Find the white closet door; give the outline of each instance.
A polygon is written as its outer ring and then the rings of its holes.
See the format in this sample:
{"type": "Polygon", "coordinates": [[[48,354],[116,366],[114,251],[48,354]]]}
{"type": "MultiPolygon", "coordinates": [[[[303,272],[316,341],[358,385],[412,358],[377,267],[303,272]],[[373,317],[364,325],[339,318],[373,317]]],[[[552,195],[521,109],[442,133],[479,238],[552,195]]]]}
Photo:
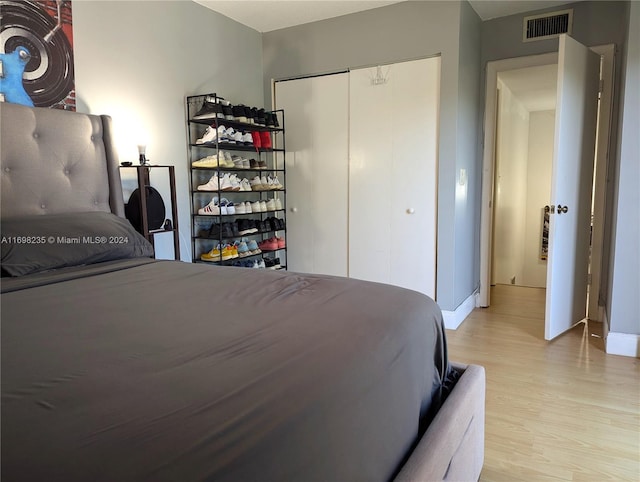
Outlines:
{"type": "Polygon", "coordinates": [[[277,82],[275,86],[275,106],[285,111],[287,215],[287,266],[290,271],[347,276],[348,236],[348,73],[277,82]]]}
{"type": "Polygon", "coordinates": [[[419,291],[435,298],[436,262],[437,143],[439,102],[440,57],[377,67],[350,71],[350,112],[349,247],[349,276],[356,278],[387,283],[419,291]],[[373,83],[379,72],[387,79],[385,83],[373,83]]]}

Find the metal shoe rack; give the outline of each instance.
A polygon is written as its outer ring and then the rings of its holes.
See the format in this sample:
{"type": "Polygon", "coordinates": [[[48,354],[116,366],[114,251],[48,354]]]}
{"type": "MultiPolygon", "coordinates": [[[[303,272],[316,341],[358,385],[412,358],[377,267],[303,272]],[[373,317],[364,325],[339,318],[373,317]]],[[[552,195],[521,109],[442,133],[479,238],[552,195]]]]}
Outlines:
{"type": "Polygon", "coordinates": [[[264,261],[266,267],[277,269],[286,269],[286,247],[273,250],[264,250],[258,254],[216,261],[204,260],[200,257],[218,246],[230,245],[245,238],[259,242],[278,236],[286,241],[286,178],[284,133],[285,129],[284,110],[266,111],[276,116],[277,126],[260,125],[249,122],[241,122],[236,119],[215,117],[203,119],[193,119],[203,106],[206,100],[210,103],[222,104],[224,100],[214,93],[186,97],[186,108],[188,139],[188,155],[190,174],[190,184],[192,233],[191,237],[193,262],[232,266],[246,265],[253,261],[264,261]],[[221,176],[226,173],[251,180],[256,176],[276,176],[283,188],[278,190],[250,191],[198,191],[196,186],[208,183],[212,175],[221,176]],[[211,142],[197,145],[196,140],[202,137],[208,126],[215,130],[222,125],[237,131],[252,132],[269,132],[272,148],[257,148],[253,145],[243,145],[226,142],[217,138],[211,142]],[[258,213],[226,215],[220,214],[198,214],[199,209],[207,205],[216,196],[219,201],[225,198],[232,203],[263,201],[279,198],[282,208],[258,213]],[[223,233],[223,223],[231,223],[237,227],[237,220],[243,219],[264,221],[273,217],[283,220],[285,224],[285,229],[269,229],[249,234],[239,235],[236,229],[231,237],[228,229],[223,233]],[[220,162],[225,151],[243,158],[266,163],[266,168],[243,168],[220,166],[220,162]],[[216,167],[194,167],[193,162],[202,159],[211,155],[217,160],[216,167]],[[280,262],[273,267],[276,260],[280,262]]]}

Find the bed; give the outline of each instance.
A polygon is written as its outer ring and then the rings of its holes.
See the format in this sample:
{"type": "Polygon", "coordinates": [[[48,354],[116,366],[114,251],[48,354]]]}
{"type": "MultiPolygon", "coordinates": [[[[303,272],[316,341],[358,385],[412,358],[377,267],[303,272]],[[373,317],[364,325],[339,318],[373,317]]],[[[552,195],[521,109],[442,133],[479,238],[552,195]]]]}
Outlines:
{"type": "Polygon", "coordinates": [[[376,283],[326,276],[214,266],[153,259],[152,246],[125,221],[117,157],[113,144],[111,118],[0,103],[2,196],[1,368],[2,372],[2,479],[14,481],[241,480],[279,481],[478,480],[484,459],[484,368],[449,362],[441,312],[430,298],[412,291],[376,283]]]}

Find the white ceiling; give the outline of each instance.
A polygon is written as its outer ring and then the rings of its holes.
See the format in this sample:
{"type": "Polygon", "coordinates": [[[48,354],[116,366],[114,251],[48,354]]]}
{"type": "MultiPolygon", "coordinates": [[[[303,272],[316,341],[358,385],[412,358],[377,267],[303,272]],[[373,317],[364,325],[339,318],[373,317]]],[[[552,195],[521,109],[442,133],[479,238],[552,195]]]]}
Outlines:
{"type": "MultiPolygon", "coordinates": [[[[360,0],[193,0],[196,2],[260,32],[265,32],[339,16],[380,7],[401,2],[397,1],[373,0],[366,1],[360,0]]],[[[536,0],[470,0],[469,2],[482,20],[505,16],[570,3],[566,1],[536,0]]],[[[432,0],[418,0],[422,1],[434,1],[432,0]]]]}
{"type": "Polygon", "coordinates": [[[558,68],[557,64],[553,64],[500,72],[498,77],[509,89],[513,94],[524,106],[529,111],[554,110],[556,104],[557,76],[558,68]]]}

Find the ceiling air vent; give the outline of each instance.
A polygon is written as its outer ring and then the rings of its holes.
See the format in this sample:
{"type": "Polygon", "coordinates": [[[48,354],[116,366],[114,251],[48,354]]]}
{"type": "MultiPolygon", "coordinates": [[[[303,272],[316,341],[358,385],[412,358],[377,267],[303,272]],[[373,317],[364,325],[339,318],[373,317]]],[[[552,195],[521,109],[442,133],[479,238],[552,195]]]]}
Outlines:
{"type": "Polygon", "coordinates": [[[524,17],[523,22],[523,41],[526,42],[537,40],[547,39],[556,37],[564,33],[571,34],[572,28],[572,24],[573,10],[564,10],[544,14],[524,17]]]}

